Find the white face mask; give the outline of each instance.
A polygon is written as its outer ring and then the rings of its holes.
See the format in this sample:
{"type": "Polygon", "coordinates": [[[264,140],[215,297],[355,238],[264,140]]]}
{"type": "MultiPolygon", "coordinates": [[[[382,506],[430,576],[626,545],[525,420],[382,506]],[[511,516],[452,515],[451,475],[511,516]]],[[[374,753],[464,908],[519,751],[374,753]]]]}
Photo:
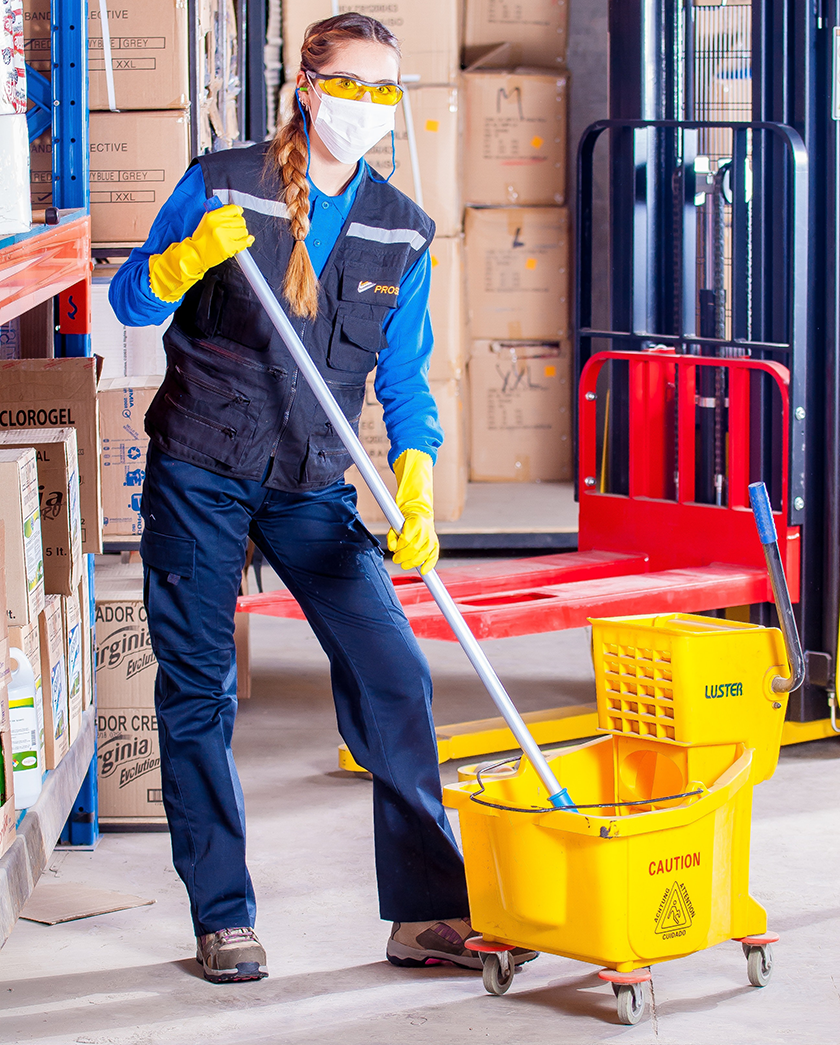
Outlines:
{"type": "Polygon", "coordinates": [[[355,163],[387,134],[394,130],[396,107],[333,97],[322,93],[319,95],[320,105],[313,126],[322,141],[331,154],[342,163],[355,163]]]}

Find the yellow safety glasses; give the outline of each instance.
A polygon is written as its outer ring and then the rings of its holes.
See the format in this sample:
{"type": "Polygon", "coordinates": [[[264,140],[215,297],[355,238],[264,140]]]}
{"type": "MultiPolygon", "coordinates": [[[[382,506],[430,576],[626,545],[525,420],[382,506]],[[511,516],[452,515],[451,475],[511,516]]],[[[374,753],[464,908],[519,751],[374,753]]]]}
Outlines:
{"type": "Polygon", "coordinates": [[[333,97],[351,100],[362,100],[365,94],[369,94],[372,103],[394,106],[402,99],[403,89],[399,84],[391,82],[379,83],[371,83],[358,79],[345,76],[330,76],[313,72],[307,70],[306,75],[310,82],[318,80],[324,93],[333,97]]]}

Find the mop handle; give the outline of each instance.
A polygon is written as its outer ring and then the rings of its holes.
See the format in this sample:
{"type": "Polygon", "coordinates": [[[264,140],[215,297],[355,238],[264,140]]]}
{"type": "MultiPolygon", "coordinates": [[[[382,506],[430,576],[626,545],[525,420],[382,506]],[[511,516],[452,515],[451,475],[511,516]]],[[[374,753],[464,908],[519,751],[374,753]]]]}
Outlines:
{"type": "Polygon", "coordinates": [[[764,553],[780,624],[791,669],[790,679],[775,675],[772,681],[772,691],[778,693],[791,692],[802,684],[805,675],[804,660],[780,553],[775,525],[766,486],[762,481],[749,484],[748,490],[758,532],[764,553]]]}
{"type": "MultiPolygon", "coordinates": [[[[405,520],[392,496],[352,428],[250,253],[246,248],[235,256],[253,290],[360,472],[394,531],[401,532],[405,520]]],[[[575,808],[566,790],[559,783],[452,598],[434,570],[429,570],[422,578],[503,717],[549,793],[549,800],[555,808],[575,808]]]]}

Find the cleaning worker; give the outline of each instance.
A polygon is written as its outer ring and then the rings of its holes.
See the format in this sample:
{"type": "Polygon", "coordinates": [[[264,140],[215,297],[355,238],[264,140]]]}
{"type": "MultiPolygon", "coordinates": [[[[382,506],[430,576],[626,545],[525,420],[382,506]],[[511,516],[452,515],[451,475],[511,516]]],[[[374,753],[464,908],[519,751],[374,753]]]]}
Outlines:
{"type": "MultiPolygon", "coordinates": [[[[357,429],[368,375],[376,366],[375,392],[383,406],[404,529],[387,537],[396,564],[427,572],[439,558],[433,516],[432,471],[442,435],[426,376],[433,342],[428,310],[432,221],[415,204],[370,169],[362,156],[392,130],[400,97],[398,41],[381,23],[355,12],[310,25],[303,44],[293,114],[271,142],[199,156],[159,212],[144,247],[135,249],[111,282],[110,301],[119,319],[129,325],[157,324],[175,313],[164,338],[168,370],[146,417],[149,445],[142,503],[144,526],[141,546],[150,637],[158,662],[155,696],[160,738],[163,795],[177,871],[187,887],[203,975],[215,983],[266,977],[266,954],[255,933],[256,900],[246,865],[244,801],[230,748],[236,707],[235,606],[249,535],[298,601],[329,659],[339,729],[355,759],[373,774],[375,851],[381,917],[394,923],[386,954],[395,965],[418,966],[440,959],[479,969],[481,960],[463,945],[471,932],[463,863],[442,806],[428,667],[388,581],[379,545],[356,514],[356,490],[343,479],[349,456],[247,283],[233,256],[247,246],[349,420],[357,429]]],[[[517,964],[536,956],[519,951],[517,964]]]]}

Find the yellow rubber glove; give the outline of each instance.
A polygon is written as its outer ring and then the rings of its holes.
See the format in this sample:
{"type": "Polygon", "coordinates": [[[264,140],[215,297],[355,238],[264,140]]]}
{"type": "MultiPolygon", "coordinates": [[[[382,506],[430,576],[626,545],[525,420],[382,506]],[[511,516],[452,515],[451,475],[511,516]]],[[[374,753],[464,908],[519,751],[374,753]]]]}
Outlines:
{"type": "Polygon", "coordinates": [[[434,527],[433,500],[433,462],[429,455],[421,451],[409,449],[398,457],[394,464],[394,471],[398,485],[396,501],[405,518],[402,534],[397,534],[393,528],[389,530],[387,537],[388,548],[393,553],[393,561],[406,570],[420,566],[421,575],[428,573],[437,563],[440,546],[434,527]]]}
{"type": "Polygon", "coordinates": [[[171,245],[161,254],[151,256],[149,260],[149,276],[151,289],[158,298],[167,302],[179,301],[190,287],[203,277],[206,272],[251,245],[255,238],[248,233],[241,206],[229,204],[220,208],[206,212],[192,236],[171,245]]]}

